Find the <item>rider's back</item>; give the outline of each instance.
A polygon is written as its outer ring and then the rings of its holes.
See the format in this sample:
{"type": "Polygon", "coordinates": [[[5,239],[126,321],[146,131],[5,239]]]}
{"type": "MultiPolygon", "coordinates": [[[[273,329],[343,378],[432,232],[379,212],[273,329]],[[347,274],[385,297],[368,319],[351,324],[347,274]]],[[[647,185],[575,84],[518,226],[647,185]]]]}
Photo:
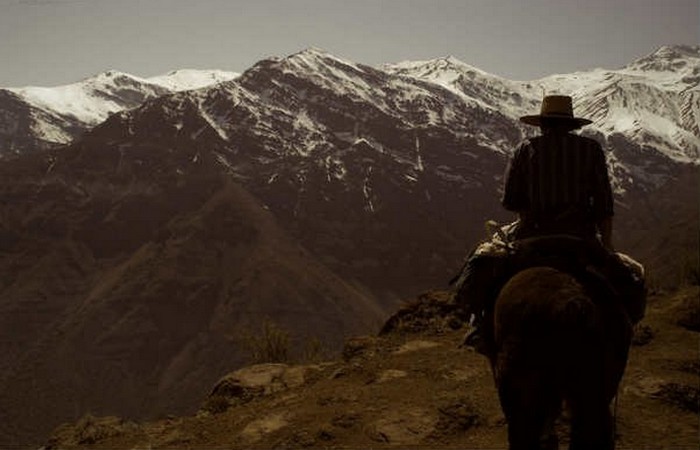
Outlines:
{"type": "Polygon", "coordinates": [[[568,234],[584,237],[595,237],[597,221],[613,214],[612,195],[603,151],[599,143],[594,140],[570,133],[552,131],[524,141],[516,148],[507,170],[502,203],[505,208],[519,213],[521,221],[519,237],[553,234],[568,234]]]}

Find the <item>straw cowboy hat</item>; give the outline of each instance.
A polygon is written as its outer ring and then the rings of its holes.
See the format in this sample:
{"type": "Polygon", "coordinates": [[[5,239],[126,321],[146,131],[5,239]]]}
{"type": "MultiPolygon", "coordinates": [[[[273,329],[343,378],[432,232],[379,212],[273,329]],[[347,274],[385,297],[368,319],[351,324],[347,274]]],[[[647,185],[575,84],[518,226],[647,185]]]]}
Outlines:
{"type": "Polygon", "coordinates": [[[542,103],[540,115],[529,115],[521,117],[519,120],[529,125],[540,126],[542,123],[542,119],[553,119],[571,124],[578,129],[593,122],[587,119],[574,117],[573,112],[572,100],[571,96],[555,95],[544,96],[542,103]]]}

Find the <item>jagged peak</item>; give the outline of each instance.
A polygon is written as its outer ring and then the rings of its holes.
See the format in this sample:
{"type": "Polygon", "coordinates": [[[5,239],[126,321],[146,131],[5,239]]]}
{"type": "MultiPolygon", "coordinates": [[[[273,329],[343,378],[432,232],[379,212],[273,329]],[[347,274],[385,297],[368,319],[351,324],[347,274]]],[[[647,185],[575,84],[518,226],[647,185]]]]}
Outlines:
{"type": "Polygon", "coordinates": [[[82,82],[98,81],[102,82],[103,81],[125,79],[142,82],[146,81],[141,78],[118,70],[113,69],[109,69],[93,76],[85,78],[82,82]]]}
{"type": "Polygon", "coordinates": [[[292,54],[285,58],[281,59],[281,61],[285,61],[295,65],[312,66],[320,64],[326,64],[330,62],[340,63],[340,64],[356,68],[357,64],[349,60],[339,57],[328,51],[319,47],[311,46],[292,54]]]}
{"type": "Polygon", "coordinates": [[[325,57],[333,57],[333,55],[328,51],[322,48],[314,46],[310,46],[289,56],[292,57],[298,55],[308,56],[325,57]]]}
{"type": "Polygon", "coordinates": [[[463,71],[470,71],[485,74],[487,73],[478,68],[468,64],[452,55],[449,55],[427,60],[408,60],[392,64],[385,64],[384,67],[401,70],[402,69],[445,69],[463,71]]]}
{"type": "Polygon", "coordinates": [[[700,45],[676,44],[678,45],[666,45],[660,47],[650,55],[658,58],[665,58],[669,59],[674,58],[684,58],[688,57],[695,58],[700,58],[700,45]]]}
{"type": "Polygon", "coordinates": [[[442,57],[431,60],[434,64],[443,64],[445,65],[463,69],[481,72],[483,71],[471,65],[466,63],[458,58],[452,55],[448,55],[443,57],[442,57]]]}
{"type": "Polygon", "coordinates": [[[452,55],[448,55],[441,57],[427,60],[407,61],[391,64],[385,64],[380,67],[384,70],[395,73],[401,73],[413,76],[425,77],[437,79],[442,79],[446,77],[451,80],[466,74],[471,77],[476,76],[483,78],[500,78],[473,66],[468,64],[452,55]]]}
{"type": "Polygon", "coordinates": [[[667,45],[658,48],[653,52],[631,63],[626,68],[631,69],[661,71],[672,71],[676,70],[681,66],[689,63],[696,64],[700,61],[700,45],[667,45]]]}

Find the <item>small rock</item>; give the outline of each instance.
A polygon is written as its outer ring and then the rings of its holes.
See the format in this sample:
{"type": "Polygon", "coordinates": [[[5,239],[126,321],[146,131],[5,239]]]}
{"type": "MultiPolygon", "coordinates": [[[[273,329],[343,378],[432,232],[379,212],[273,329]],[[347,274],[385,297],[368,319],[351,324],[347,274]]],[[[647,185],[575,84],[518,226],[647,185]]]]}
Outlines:
{"type": "Polygon", "coordinates": [[[341,378],[347,376],[348,372],[346,368],[340,367],[331,373],[328,378],[329,379],[331,380],[341,378]]]}
{"type": "Polygon", "coordinates": [[[507,421],[504,415],[499,415],[491,418],[490,418],[488,422],[489,426],[496,427],[503,427],[507,426],[507,421]]]}
{"type": "Polygon", "coordinates": [[[373,355],[376,347],[376,338],[369,336],[362,336],[348,339],[345,343],[342,353],[343,360],[347,361],[360,356],[369,357],[373,355]]]}
{"type": "Polygon", "coordinates": [[[393,380],[406,377],[408,375],[406,371],[400,370],[388,369],[381,373],[376,381],[378,383],[382,383],[393,380]]]}
{"type": "Polygon", "coordinates": [[[479,424],[482,420],[475,408],[468,399],[456,399],[439,407],[440,417],[436,427],[436,431],[443,435],[450,434],[460,433],[469,429],[479,424]]]}
{"type": "Polygon", "coordinates": [[[410,333],[429,332],[441,334],[450,329],[457,329],[461,327],[463,322],[459,317],[458,308],[454,300],[454,294],[449,291],[434,290],[423,293],[417,298],[406,303],[386,321],[379,332],[380,336],[385,334],[406,332],[410,333]]]}
{"type": "Polygon", "coordinates": [[[638,324],[634,329],[632,340],[632,345],[638,346],[642,346],[647,344],[651,342],[655,336],[653,329],[649,326],[644,324],[638,324]]]}
{"type": "Polygon", "coordinates": [[[331,423],[333,426],[346,429],[351,428],[356,425],[360,421],[360,417],[358,414],[351,412],[335,416],[331,421],[331,423]]]}
{"type": "Polygon", "coordinates": [[[459,381],[466,381],[472,379],[478,375],[474,369],[454,369],[452,370],[448,370],[444,372],[443,378],[445,379],[459,381]]]}
{"type": "Polygon", "coordinates": [[[661,399],[682,409],[696,413],[700,412],[700,391],[697,386],[693,386],[676,383],[665,383],[659,388],[661,389],[652,396],[661,399]]]}
{"type": "Polygon", "coordinates": [[[302,430],[295,433],[290,440],[289,444],[289,448],[306,448],[314,446],[316,442],[315,438],[308,431],[302,430]]]}
{"type": "Polygon", "coordinates": [[[332,440],[336,438],[335,437],[331,430],[323,427],[316,433],[317,440],[325,441],[327,442],[332,440]]]}
{"type": "Polygon", "coordinates": [[[419,340],[414,340],[406,343],[393,353],[398,354],[402,354],[415,351],[423,350],[436,347],[440,345],[439,343],[431,341],[419,340]]]}
{"type": "Polygon", "coordinates": [[[638,395],[645,396],[653,396],[657,394],[661,391],[662,385],[664,384],[664,380],[656,377],[645,377],[640,379],[637,383],[627,386],[623,389],[626,391],[630,391],[638,395]]]}
{"type": "Polygon", "coordinates": [[[231,404],[229,398],[221,395],[210,395],[206,400],[201,408],[201,412],[205,412],[211,414],[219,414],[224,412],[230,408],[231,404]]]}
{"type": "Polygon", "coordinates": [[[382,418],[375,423],[369,434],[370,438],[376,441],[394,444],[416,444],[431,434],[435,429],[437,422],[437,417],[433,412],[420,408],[410,408],[412,409],[397,411],[391,411],[384,414],[382,418]]]}
{"type": "Polygon", "coordinates": [[[260,364],[241,369],[225,376],[217,383],[210,394],[210,398],[217,397],[229,399],[238,399],[246,401],[254,397],[266,395],[303,385],[305,381],[305,373],[316,366],[289,366],[285,364],[260,364]]]}
{"type": "Polygon", "coordinates": [[[248,443],[256,442],[263,438],[265,435],[286,427],[289,423],[287,419],[283,413],[277,413],[251,422],[241,431],[241,438],[248,443]]]}
{"type": "Polygon", "coordinates": [[[69,443],[72,445],[90,445],[98,443],[102,440],[122,435],[127,432],[132,432],[139,427],[131,422],[127,422],[120,418],[112,416],[102,417],[95,417],[89,414],[84,416],[74,425],[64,425],[56,429],[53,436],[49,439],[49,448],[61,441],[64,444],[69,443]]]}

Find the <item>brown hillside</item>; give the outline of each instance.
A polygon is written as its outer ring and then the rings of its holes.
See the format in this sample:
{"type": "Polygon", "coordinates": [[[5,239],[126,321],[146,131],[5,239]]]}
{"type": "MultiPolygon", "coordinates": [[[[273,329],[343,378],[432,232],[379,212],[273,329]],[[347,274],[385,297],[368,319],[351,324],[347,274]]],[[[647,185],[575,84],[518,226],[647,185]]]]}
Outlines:
{"type": "Polygon", "coordinates": [[[699,253],[700,247],[700,171],[698,167],[691,166],[679,171],[678,176],[657,190],[649,192],[640,191],[627,196],[625,203],[616,204],[615,231],[615,239],[620,250],[633,256],[646,266],[652,286],[665,288],[677,286],[689,281],[697,281],[700,271],[699,253]]]}
{"type": "Polygon", "coordinates": [[[38,444],[54,426],[90,411],[96,414],[116,414],[136,418],[152,418],[165,413],[191,413],[210,387],[224,372],[249,361],[249,350],[239,338],[247,329],[254,330],[268,317],[298,337],[292,347],[302,347],[304,338],[318,338],[331,348],[338,348],[346,336],[375,329],[384,315],[371,296],[337,276],[287,236],[258,201],[240,187],[209,170],[205,157],[195,158],[196,153],[164,154],[152,148],[131,150],[115,160],[80,147],[69,149],[56,162],[38,157],[3,166],[0,187],[4,198],[0,226],[3,243],[0,268],[6,275],[0,285],[0,343],[4,356],[0,368],[0,447],[38,444]],[[181,165],[164,172],[154,167],[150,177],[133,176],[157,160],[158,166],[181,165]],[[114,164],[112,172],[94,166],[114,164]],[[133,165],[123,174],[118,167],[133,165]]]}
{"type": "MultiPolygon", "coordinates": [[[[47,448],[80,448],[103,449],[126,448],[211,449],[330,448],[344,449],[359,448],[506,448],[506,428],[485,358],[459,346],[464,330],[455,330],[459,323],[453,315],[450,294],[434,292],[427,294],[397,315],[387,324],[386,333],[379,337],[353,338],[346,343],[343,360],[300,366],[266,364],[249,367],[230,374],[219,381],[197,415],[140,424],[114,417],[98,418],[88,415],[76,423],[57,428],[47,448]]],[[[651,298],[647,316],[637,330],[626,374],[622,382],[617,410],[617,444],[620,449],[660,448],[693,449],[698,448],[698,384],[699,380],[698,333],[678,325],[679,318],[687,316],[688,308],[698,313],[698,287],[691,287],[668,296],[651,298]]],[[[557,425],[565,447],[566,417],[557,425]]]]}

